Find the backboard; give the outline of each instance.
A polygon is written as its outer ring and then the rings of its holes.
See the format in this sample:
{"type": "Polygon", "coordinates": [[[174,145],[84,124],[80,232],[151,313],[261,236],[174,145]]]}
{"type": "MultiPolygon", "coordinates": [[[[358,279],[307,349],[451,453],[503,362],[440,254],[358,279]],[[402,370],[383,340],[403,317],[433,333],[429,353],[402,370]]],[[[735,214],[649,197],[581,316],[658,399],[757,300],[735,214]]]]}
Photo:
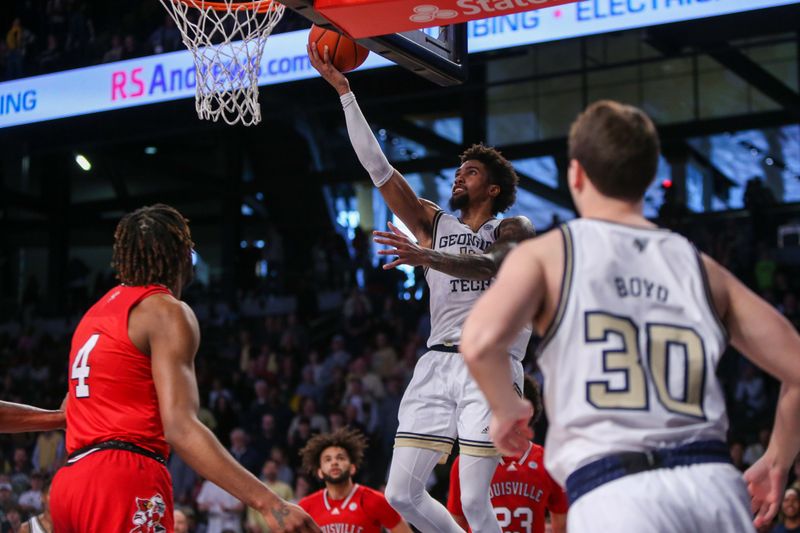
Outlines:
{"type": "MultiPolygon", "coordinates": [[[[358,43],[391,61],[441,86],[456,85],[465,82],[467,71],[467,30],[466,23],[449,25],[422,30],[415,30],[361,39],[357,39],[358,43]]],[[[308,19],[318,26],[344,33],[338,27],[315,8],[313,0],[280,0],[282,4],[308,19]]]]}

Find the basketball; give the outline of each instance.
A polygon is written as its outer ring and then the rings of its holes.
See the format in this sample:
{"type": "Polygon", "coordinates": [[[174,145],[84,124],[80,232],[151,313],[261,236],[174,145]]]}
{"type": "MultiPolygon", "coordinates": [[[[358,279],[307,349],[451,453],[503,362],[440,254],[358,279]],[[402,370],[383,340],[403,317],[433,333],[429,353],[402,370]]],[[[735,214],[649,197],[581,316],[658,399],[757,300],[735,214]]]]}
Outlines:
{"type": "Polygon", "coordinates": [[[310,45],[317,44],[320,57],[323,57],[325,46],[328,46],[329,54],[332,63],[340,72],[348,72],[353,70],[360,66],[366,59],[369,53],[368,49],[356,43],[355,41],[332,30],[329,30],[313,25],[310,31],[308,41],[310,45]]]}

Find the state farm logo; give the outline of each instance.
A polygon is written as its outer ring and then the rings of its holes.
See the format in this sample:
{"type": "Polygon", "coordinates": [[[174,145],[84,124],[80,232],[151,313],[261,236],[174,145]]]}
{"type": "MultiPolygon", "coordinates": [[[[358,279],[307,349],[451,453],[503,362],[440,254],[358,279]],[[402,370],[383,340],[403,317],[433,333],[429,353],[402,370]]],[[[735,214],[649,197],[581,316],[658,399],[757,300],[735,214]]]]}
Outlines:
{"type": "Polygon", "coordinates": [[[410,21],[418,23],[425,23],[434,21],[436,19],[449,19],[457,17],[459,12],[449,9],[441,9],[437,6],[433,5],[420,5],[413,8],[414,13],[410,17],[410,21]]]}

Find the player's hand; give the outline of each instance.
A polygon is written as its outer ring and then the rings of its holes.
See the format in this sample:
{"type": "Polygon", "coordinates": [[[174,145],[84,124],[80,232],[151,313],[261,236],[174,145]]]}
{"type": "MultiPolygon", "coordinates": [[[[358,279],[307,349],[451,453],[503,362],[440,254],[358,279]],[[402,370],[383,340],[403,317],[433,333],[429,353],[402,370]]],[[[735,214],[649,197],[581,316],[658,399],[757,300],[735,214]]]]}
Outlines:
{"type": "Polygon", "coordinates": [[[300,506],[281,501],[262,513],[267,525],[267,533],[321,533],[320,529],[310,516],[300,506]]]}
{"type": "Polygon", "coordinates": [[[334,87],[340,96],[345,94],[350,91],[349,81],[332,63],[330,59],[330,51],[326,44],[323,50],[319,50],[316,42],[312,44],[307,44],[307,51],[311,64],[330,85],[334,87]]]}
{"type": "Polygon", "coordinates": [[[379,231],[373,231],[374,238],[373,239],[375,243],[394,247],[390,249],[383,249],[376,252],[380,255],[388,255],[397,256],[397,259],[384,265],[382,269],[387,270],[404,264],[412,266],[428,266],[428,262],[430,250],[421,247],[398,228],[389,221],[388,226],[391,232],[379,231]]]}
{"type": "Polygon", "coordinates": [[[754,515],[754,525],[757,529],[771,522],[780,508],[789,469],[779,467],[766,453],[750,467],[745,471],[744,476],[751,499],[751,509],[754,515]]]}
{"type": "Polygon", "coordinates": [[[494,409],[489,429],[490,436],[497,450],[504,456],[519,456],[525,453],[533,436],[529,423],[534,413],[532,404],[528,401],[517,397],[514,402],[506,408],[494,409]]]}

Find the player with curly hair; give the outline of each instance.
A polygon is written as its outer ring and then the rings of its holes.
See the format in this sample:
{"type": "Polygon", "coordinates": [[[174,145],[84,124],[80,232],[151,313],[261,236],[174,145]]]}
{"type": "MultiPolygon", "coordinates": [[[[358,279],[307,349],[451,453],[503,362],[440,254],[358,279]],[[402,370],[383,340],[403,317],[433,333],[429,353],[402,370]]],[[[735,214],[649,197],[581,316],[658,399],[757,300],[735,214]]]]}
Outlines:
{"type": "Polygon", "coordinates": [[[393,533],[411,533],[409,526],[389,504],[383,494],[354,482],[353,477],[360,466],[367,446],[366,438],[356,430],[343,428],[330,433],[317,435],[311,439],[301,451],[302,464],[305,471],[324,482],[325,488],[302,499],[299,504],[320,526],[324,533],[380,533],[383,527],[393,533]]]}
{"type": "MultiPolygon", "coordinates": [[[[512,165],[494,148],[478,144],[463,152],[453,181],[450,208],[461,216],[450,215],[430,201],[419,198],[402,175],[389,164],[360,109],[346,77],[331,64],[328,50],[317,50],[316,45],[308,50],[311,63],[340,96],[350,140],[358,158],[392,212],[404,223],[414,236],[414,241],[390,223],[388,232],[375,231],[375,243],[390,246],[379,254],[397,257],[383,267],[387,269],[401,265],[422,266],[430,289],[431,334],[428,340],[428,351],[419,361],[401,402],[398,428],[386,492],[389,502],[413,525],[425,533],[458,533],[462,531],[444,506],[426,492],[425,483],[436,464],[447,458],[457,438],[461,455],[461,478],[471,480],[461,488],[462,505],[471,528],[482,533],[501,533],[487,493],[499,456],[488,437],[489,407],[467,370],[459,351],[462,326],[471,307],[489,286],[503,259],[515,244],[534,235],[533,226],[527,218],[519,216],[499,220],[496,216],[510,208],[515,200],[518,177],[512,165]]],[[[509,351],[516,373],[507,385],[509,389],[522,390],[522,363],[530,334],[529,330],[520,334],[509,351]]]]}

